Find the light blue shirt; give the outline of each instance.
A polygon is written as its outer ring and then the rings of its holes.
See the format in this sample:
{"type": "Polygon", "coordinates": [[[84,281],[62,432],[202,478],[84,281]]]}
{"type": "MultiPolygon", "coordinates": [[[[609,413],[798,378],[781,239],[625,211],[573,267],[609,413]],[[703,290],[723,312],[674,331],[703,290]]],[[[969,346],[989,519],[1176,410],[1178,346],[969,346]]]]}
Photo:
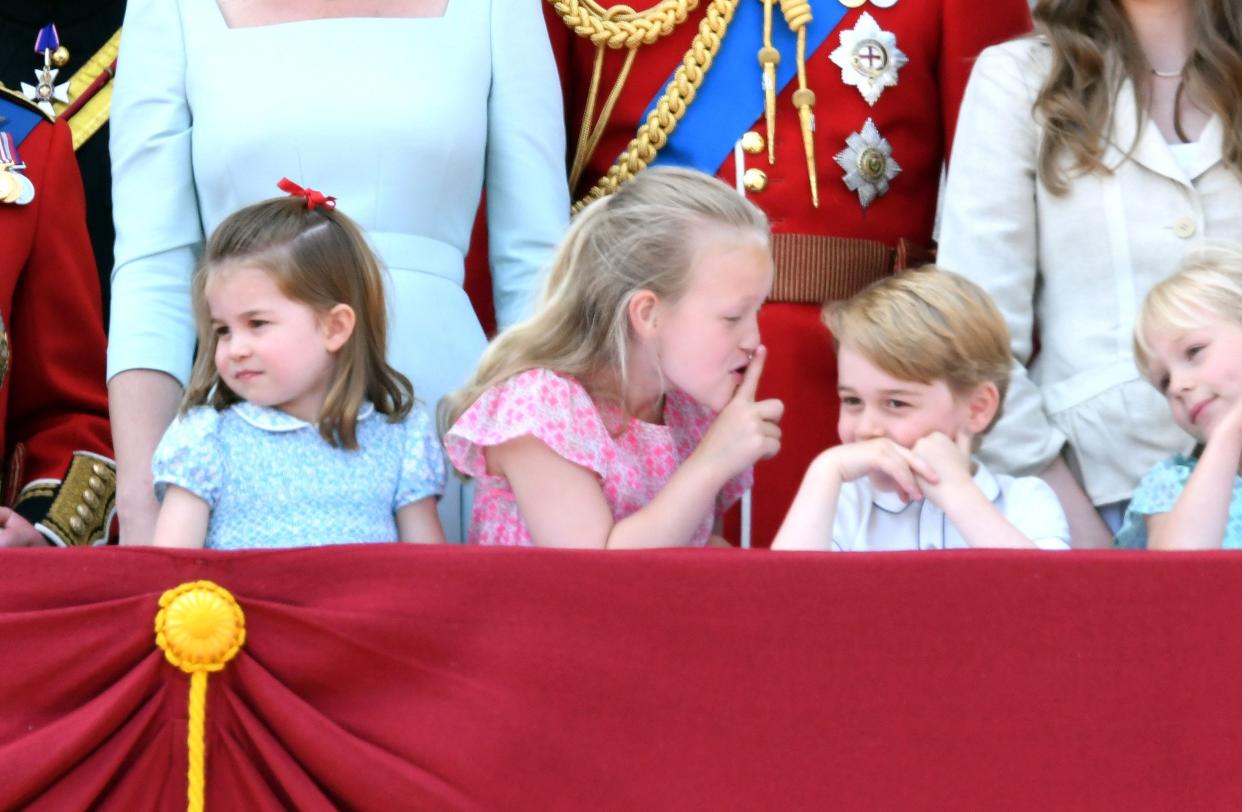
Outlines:
{"type": "MultiPolygon", "coordinates": [[[[1148,541],[1146,517],[1170,512],[1180,496],[1198,460],[1194,456],[1176,455],[1159,463],[1145,475],[1135,492],[1126,511],[1122,527],[1116,536],[1115,545],[1123,548],[1146,549],[1148,541]]],[[[1242,477],[1235,477],[1226,528],[1222,546],[1226,549],[1242,549],[1242,477]]]]}
{"type": "Polygon", "coordinates": [[[157,498],[162,498],[168,484],[178,485],[203,499],[211,510],[205,546],[216,549],[298,547],[336,543],[397,541],[396,509],[444,490],[446,473],[445,457],[426,413],[416,408],[403,420],[393,423],[367,403],[360,412],[357,424],[358,450],[329,446],[316,427],[280,411],[243,401],[219,412],[209,406],[196,407],[172,423],[159,444],[152,461],[157,498]]]}

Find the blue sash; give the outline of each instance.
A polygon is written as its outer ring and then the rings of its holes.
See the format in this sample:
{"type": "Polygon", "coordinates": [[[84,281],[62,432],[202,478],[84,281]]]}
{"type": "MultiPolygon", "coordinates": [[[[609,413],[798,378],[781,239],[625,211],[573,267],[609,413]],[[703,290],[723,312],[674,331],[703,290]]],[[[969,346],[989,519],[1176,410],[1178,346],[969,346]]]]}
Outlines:
{"type": "MultiPolygon", "coordinates": [[[[755,0],[741,0],[717,54],[693,101],[652,165],[690,166],[714,175],[732,151],[738,138],[764,115],[763,71],[756,56],[763,45],[763,5],[755,0]]],[[[777,68],[777,95],[796,75],[797,36],[789,30],[778,8],[773,10],[773,45],[783,56],[777,68]]],[[[808,61],[849,10],[837,2],[816,4],[814,17],[806,29],[808,61]]],[[[651,113],[667,86],[667,82],[644,113],[643,120],[651,113]]],[[[800,137],[794,132],[783,137],[800,137]]]]}
{"type": "Polygon", "coordinates": [[[42,121],[46,120],[42,115],[19,104],[8,100],[0,92],[0,117],[7,119],[0,125],[0,129],[10,133],[16,145],[20,145],[33,129],[42,121]]]}

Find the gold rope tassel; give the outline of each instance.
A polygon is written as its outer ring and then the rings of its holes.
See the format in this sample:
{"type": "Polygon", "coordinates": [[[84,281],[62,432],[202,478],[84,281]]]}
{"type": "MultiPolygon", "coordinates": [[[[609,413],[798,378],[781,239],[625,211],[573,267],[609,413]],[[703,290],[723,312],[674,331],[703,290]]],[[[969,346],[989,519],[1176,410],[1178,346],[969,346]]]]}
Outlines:
{"type": "Polygon", "coordinates": [[[162,594],[155,620],[156,645],[163,651],[169,663],[190,675],[189,714],[187,742],[188,756],[187,807],[190,812],[203,812],[205,800],[205,729],[208,674],[220,670],[238,653],[245,641],[245,618],[240,606],[227,590],[209,581],[186,582],[162,594]]]}
{"type": "Polygon", "coordinates": [[[815,208],[819,205],[818,195],[817,170],[813,138],[815,126],[813,109],[816,101],[815,93],[808,88],[805,59],[806,45],[806,27],[813,19],[809,0],[780,0],[781,9],[791,30],[797,33],[797,69],[799,88],[793,95],[792,101],[799,114],[804,151],[806,158],[812,201],[815,208]]]}
{"type": "Polygon", "coordinates": [[[765,100],[765,111],[768,157],[770,166],[775,164],[776,94],[776,70],[780,60],[780,53],[772,44],[772,15],[774,0],[762,0],[764,7],[763,45],[758,54],[758,60],[763,70],[763,85],[765,100]]]}

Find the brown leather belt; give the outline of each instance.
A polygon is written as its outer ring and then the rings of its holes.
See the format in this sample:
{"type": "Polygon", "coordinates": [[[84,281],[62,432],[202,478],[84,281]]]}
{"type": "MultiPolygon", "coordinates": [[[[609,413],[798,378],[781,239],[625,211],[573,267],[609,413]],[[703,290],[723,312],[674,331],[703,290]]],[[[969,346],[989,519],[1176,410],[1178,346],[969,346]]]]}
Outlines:
{"type": "Polygon", "coordinates": [[[934,261],[934,251],[902,238],[895,247],[877,241],[804,234],[775,233],[771,239],[776,271],[769,302],[818,304],[848,298],[872,283],[900,271],[934,261]]]}

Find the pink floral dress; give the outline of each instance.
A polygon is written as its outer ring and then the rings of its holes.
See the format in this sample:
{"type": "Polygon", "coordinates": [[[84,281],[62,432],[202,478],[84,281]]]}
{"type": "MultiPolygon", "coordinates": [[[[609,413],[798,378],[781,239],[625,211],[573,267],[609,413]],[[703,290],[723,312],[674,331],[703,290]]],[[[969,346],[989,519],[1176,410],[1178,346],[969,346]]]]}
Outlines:
{"type": "MultiPolygon", "coordinates": [[[[620,411],[610,407],[600,409],[577,379],[541,368],[523,372],[487,390],[455,423],[444,438],[447,453],[455,468],[477,480],[469,543],[531,547],[533,543],[507,479],[487,473],[484,449],[528,434],[537,438],[565,459],[596,472],[615,520],[625,518],[647,505],[667,483],[678,466],[690,456],[716,415],[680,391],[666,394],[663,426],[631,419],[626,430],[614,436],[607,427],[620,425],[620,411]]],[[[749,488],[753,478],[750,469],[729,482],[718,496],[714,510],[703,517],[688,546],[706,545],[716,519],[749,488]]]]}

